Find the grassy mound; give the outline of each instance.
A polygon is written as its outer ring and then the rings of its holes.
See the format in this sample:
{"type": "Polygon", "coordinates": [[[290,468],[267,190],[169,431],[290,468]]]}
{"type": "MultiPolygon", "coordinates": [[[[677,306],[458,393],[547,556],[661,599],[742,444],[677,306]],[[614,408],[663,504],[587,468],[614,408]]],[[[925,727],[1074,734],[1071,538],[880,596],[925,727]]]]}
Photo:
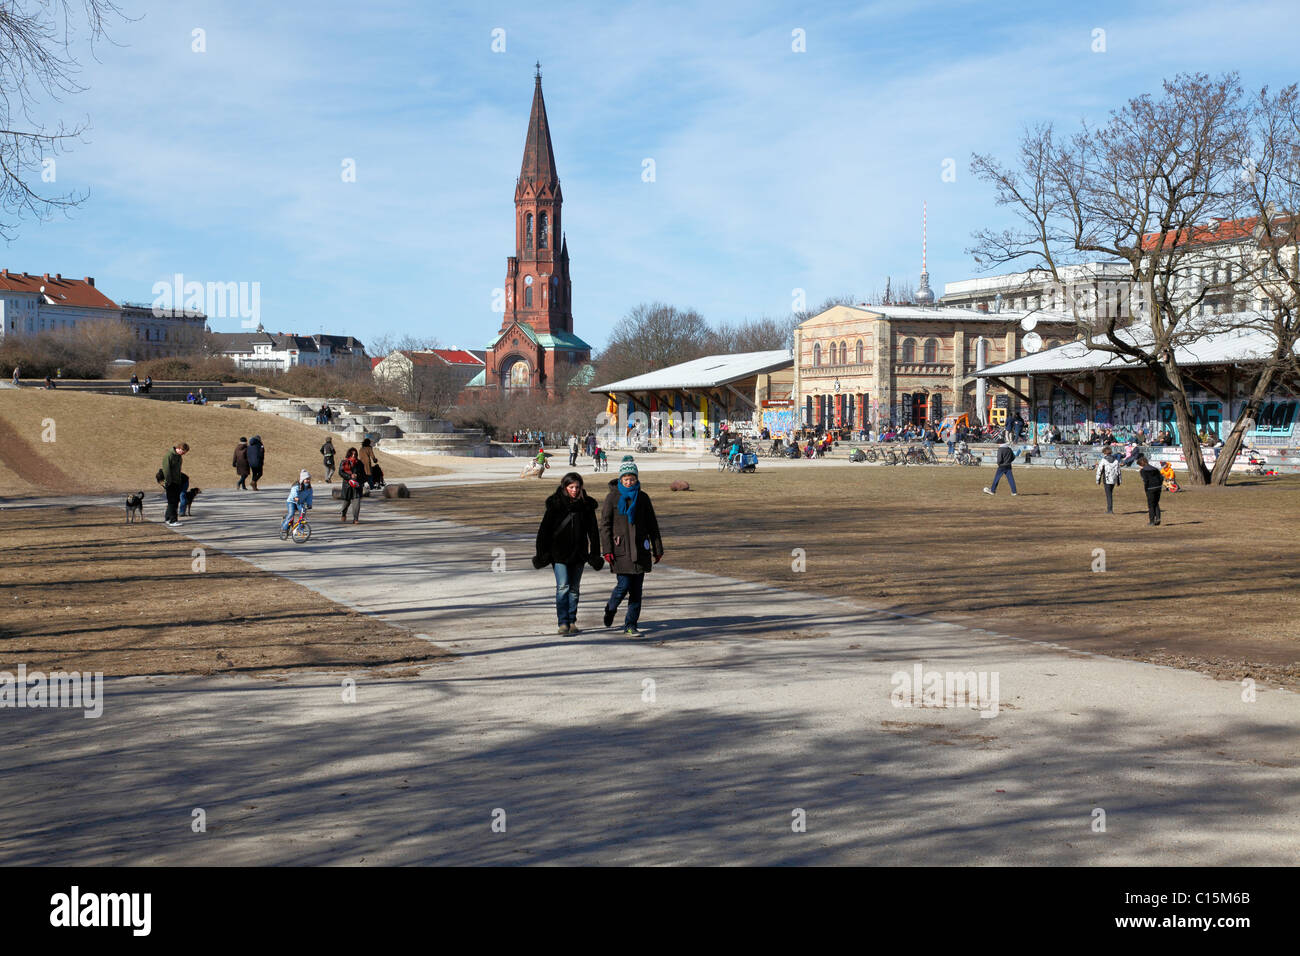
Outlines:
{"type": "MultiPolygon", "coordinates": [[[[154,476],[172,442],[186,441],[192,449],[183,462],[192,484],[202,488],[233,487],[237,478],[230,462],[239,438],[260,435],[268,453],[262,486],[289,485],[305,467],[321,485],[324,473],[318,450],[328,431],[258,411],[157,401],[136,397],[24,389],[0,393],[0,495],[40,493],[104,493],[154,489],[154,476]]],[[[388,479],[438,473],[440,469],[419,465],[383,452],[381,444],[377,455],[388,479]]],[[[335,444],[340,460],[347,446],[335,436],[335,444]]]]}

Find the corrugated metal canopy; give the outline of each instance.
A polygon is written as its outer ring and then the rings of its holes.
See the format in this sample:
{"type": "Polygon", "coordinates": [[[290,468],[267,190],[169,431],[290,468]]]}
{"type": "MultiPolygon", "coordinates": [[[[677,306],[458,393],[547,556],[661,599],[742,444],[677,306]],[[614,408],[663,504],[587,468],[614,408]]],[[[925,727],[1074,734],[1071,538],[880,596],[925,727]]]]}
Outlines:
{"type": "MultiPolygon", "coordinates": [[[[976,377],[1009,377],[1039,374],[1062,374],[1141,367],[1141,362],[1100,349],[1091,349],[1081,341],[1075,341],[972,373],[976,377]]],[[[1273,338],[1263,330],[1238,328],[1208,333],[1175,348],[1175,355],[1181,366],[1213,365],[1260,361],[1273,350],[1273,338]]],[[[1148,326],[1131,326],[1117,331],[1119,339],[1135,344],[1146,345],[1154,339],[1148,326]]],[[[1220,324],[1231,321],[1230,315],[1213,316],[1214,323],[1220,324]]],[[[1242,315],[1242,320],[1259,321],[1259,315],[1242,315]]]]}
{"type": "Polygon", "coordinates": [[[708,356],[609,384],[591,388],[590,392],[629,392],[691,388],[715,388],[753,376],[793,366],[793,354],[791,349],[708,356]]]}

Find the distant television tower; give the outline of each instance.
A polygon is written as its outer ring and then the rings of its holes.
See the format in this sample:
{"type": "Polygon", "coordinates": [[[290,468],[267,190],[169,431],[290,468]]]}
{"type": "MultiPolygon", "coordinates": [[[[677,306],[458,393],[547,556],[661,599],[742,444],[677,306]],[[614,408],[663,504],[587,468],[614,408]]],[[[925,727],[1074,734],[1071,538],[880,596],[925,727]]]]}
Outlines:
{"type": "Polygon", "coordinates": [[[929,285],[929,277],[927,269],[927,244],[928,212],[927,203],[923,202],[923,230],[922,253],[922,266],[920,277],[919,286],[915,295],[915,300],[918,305],[929,306],[935,304],[935,296],[929,285]]]}

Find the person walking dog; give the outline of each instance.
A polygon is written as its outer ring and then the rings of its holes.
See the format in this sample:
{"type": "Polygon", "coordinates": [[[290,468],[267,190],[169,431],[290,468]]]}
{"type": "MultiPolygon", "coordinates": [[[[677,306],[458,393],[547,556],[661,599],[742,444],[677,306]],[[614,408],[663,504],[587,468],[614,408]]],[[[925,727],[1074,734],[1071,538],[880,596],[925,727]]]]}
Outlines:
{"type": "Polygon", "coordinates": [[[620,467],[618,478],[609,482],[610,490],[600,509],[600,545],[603,558],[618,578],[604,609],[604,625],[609,628],[625,595],[628,600],[623,633],[630,636],[641,636],[637,627],[641,610],[644,577],[661,559],[664,552],[656,516],[650,498],[640,487],[637,464],[625,458],[620,467]]]}
{"type": "Polygon", "coordinates": [[[1009,441],[1004,441],[997,447],[997,469],[991,487],[983,487],[983,493],[994,495],[1000,480],[1005,475],[1013,497],[1018,495],[1016,484],[1012,472],[1012,468],[1016,454],[1009,441]]]}
{"type": "Polygon", "coordinates": [[[182,458],[189,450],[188,444],[182,441],[174,444],[165,456],[162,469],[164,489],[167,501],[165,516],[165,523],[171,527],[179,526],[179,507],[184,478],[182,471],[182,458]]]}
{"type": "Polygon", "coordinates": [[[598,572],[605,564],[601,554],[596,502],[585,492],[582,477],[575,471],[563,476],[556,491],[545,500],[545,511],[536,536],[536,553],[531,563],[539,570],[549,564],[553,567],[556,584],[557,633],[575,635],[580,633],[576,621],[581,579],[585,563],[598,572]]]}
{"type": "Polygon", "coordinates": [[[1112,447],[1108,446],[1103,449],[1103,454],[1096,470],[1096,481],[1104,487],[1106,502],[1106,513],[1113,514],[1113,496],[1114,490],[1121,482],[1123,464],[1115,454],[1112,447]]]}
{"type": "Polygon", "coordinates": [[[1139,456],[1136,461],[1139,467],[1139,476],[1143,483],[1148,505],[1149,525],[1154,526],[1159,526],[1161,522],[1160,500],[1164,479],[1159,469],[1151,465],[1145,456],[1139,456]]]}

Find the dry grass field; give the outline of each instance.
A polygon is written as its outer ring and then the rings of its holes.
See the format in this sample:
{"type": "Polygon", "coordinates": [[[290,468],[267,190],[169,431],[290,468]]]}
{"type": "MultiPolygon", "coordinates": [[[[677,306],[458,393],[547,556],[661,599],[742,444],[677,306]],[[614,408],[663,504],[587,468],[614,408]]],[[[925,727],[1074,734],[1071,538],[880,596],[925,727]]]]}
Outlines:
{"type": "MultiPolygon", "coordinates": [[[[237,478],[230,462],[239,437],[261,436],[268,453],[263,485],[289,485],[305,467],[319,480],[324,474],[318,450],[326,434],[321,428],[254,411],[158,401],[137,397],[24,389],[0,391],[0,497],[46,493],[123,493],[155,490],[154,477],[171,442],[184,441],[192,447],[183,465],[193,485],[202,488],[233,487],[237,478]]],[[[444,469],[414,463],[385,453],[380,446],[379,457],[388,479],[441,473],[444,469]]],[[[335,442],[340,458],[346,449],[337,438],[335,442]]]]}
{"type": "MultiPolygon", "coordinates": [[[[1148,527],[1144,495],[1134,469],[1126,470],[1113,515],[1105,515],[1103,495],[1089,471],[1067,472],[1038,467],[1016,469],[1021,494],[1013,499],[1004,484],[994,498],[979,491],[992,479],[992,469],[942,466],[895,468],[810,462],[798,468],[763,468],[751,475],[720,474],[711,470],[645,473],[643,483],[659,514],[668,563],[701,571],[853,599],[868,607],[962,622],[1029,639],[1200,670],[1223,677],[1251,676],[1287,684],[1300,684],[1300,560],[1295,529],[1300,518],[1300,477],[1236,479],[1229,487],[1164,495],[1164,524],[1148,527]],[[675,477],[690,481],[693,491],[672,493],[668,486],[675,477]],[[792,570],[794,548],[806,554],[806,571],[792,570]],[[1099,549],[1104,553],[1105,571],[1094,571],[1099,549]]],[[[556,483],[493,484],[459,489],[454,496],[418,490],[404,506],[441,518],[529,537],[534,536],[544,500],[556,483]]],[[[653,574],[647,584],[647,617],[672,613],[655,604],[653,574]]],[[[609,475],[591,475],[588,489],[603,499],[609,475]]]]}
{"type": "Polygon", "coordinates": [[[17,508],[0,509],[0,550],[17,559],[0,563],[0,599],[7,610],[0,622],[0,671],[12,672],[24,662],[29,669],[99,671],[108,676],[235,673],[269,675],[307,668],[349,671],[364,668],[373,676],[398,676],[448,657],[445,651],[402,630],[340,606],[303,587],[208,548],[203,571],[195,571],[192,540],[169,531],[155,521],[126,526],[120,509],[77,507],[17,508]]]}

